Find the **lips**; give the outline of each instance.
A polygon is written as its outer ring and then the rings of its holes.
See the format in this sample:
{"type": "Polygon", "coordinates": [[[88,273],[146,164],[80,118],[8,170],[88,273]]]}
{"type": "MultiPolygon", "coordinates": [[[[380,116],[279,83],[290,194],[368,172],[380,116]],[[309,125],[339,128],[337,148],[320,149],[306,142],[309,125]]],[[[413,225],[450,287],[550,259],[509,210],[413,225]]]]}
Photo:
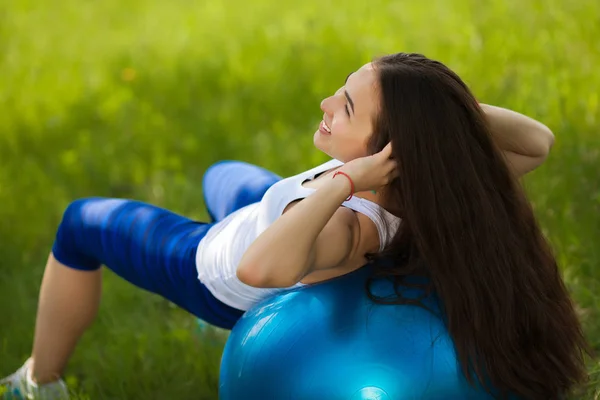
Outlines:
{"type": "Polygon", "coordinates": [[[326,124],[324,120],[322,120],[319,127],[319,131],[324,134],[330,135],[331,134],[331,130],[327,124],[326,124]]]}

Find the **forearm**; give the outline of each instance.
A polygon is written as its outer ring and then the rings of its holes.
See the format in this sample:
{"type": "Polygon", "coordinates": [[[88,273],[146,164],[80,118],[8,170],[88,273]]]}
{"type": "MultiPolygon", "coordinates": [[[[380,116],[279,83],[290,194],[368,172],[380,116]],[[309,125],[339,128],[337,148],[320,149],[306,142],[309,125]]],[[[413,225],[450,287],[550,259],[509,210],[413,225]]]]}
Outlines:
{"type": "Polygon", "coordinates": [[[501,150],[514,153],[520,155],[535,158],[545,158],[548,154],[554,142],[554,136],[550,129],[543,124],[531,118],[511,110],[484,104],[480,104],[488,120],[492,136],[494,140],[501,150]]]}
{"type": "Polygon", "coordinates": [[[244,270],[249,271],[255,276],[248,278],[256,282],[261,282],[261,286],[278,287],[289,286],[299,281],[310,269],[315,243],[319,235],[333,215],[350,193],[350,185],[348,180],[343,177],[339,177],[328,181],[315,192],[301,201],[281,216],[253,242],[243,256],[238,269],[238,274],[245,274],[244,270]]]}

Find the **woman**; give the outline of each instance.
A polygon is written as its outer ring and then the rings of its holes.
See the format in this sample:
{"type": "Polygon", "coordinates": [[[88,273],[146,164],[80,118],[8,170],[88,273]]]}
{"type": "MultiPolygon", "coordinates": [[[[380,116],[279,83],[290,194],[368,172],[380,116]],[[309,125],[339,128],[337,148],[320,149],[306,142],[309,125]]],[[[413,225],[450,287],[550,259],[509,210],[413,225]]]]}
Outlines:
{"type": "MultiPolygon", "coordinates": [[[[214,224],[198,223],[143,203],[113,199],[84,199],[73,202],[64,213],[42,282],[32,358],[4,383],[23,393],[67,395],[65,386],[59,378],[76,343],[94,318],[100,297],[100,264],[104,264],[135,285],[161,295],[208,322],[228,329],[251,305],[279,290],[322,281],[354,271],[373,259],[384,256],[394,261],[395,267],[382,269],[379,274],[395,277],[400,284],[402,277],[419,269],[427,272],[443,303],[448,326],[465,373],[475,373],[474,379],[488,379],[496,388],[534,399],[555,399],[586,378],[582,352],[587,349],[580,325],[548,244],[539,230],[531,208],[515,179],[542,164],[553,143],[553,134],[542,124],[508,110],[478,104],[462,80],[442,64],[417,54],[396,54],[380,58],[350,75],[341,89],[320,104],[325,115],[314,137],[315,146],[333,159],[327,163],[283,181],[259,168],[238,163],[228,176],[241,177],[264,188],[240,191],[252,200],[221,213],[214,224]]],[[[233,182],[220,178],[220,185],[232,186],[233,182]]]]}

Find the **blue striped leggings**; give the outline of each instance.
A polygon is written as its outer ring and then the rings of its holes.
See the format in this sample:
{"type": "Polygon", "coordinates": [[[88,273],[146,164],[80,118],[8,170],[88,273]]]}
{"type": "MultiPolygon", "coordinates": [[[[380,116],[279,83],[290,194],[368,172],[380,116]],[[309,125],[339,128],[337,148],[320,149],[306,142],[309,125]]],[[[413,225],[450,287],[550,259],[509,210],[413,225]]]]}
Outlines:
{"type": "Polygon", "coordinates": [[[66,209],[58,229],[52,251],[55,258],[61,263],[71,268],[82,270],[95,270],[104,265],[134,285],[163,297],[210,324],[230,330],[244,312],[231,307],[217,300],[198,279],[195,258],[197,245],[212,225],[237,209],[259,201],[270,186],[281,178],[273,173],[259,167],[239,161],[224,161],[211,166],[203,177],[203,191],[205,203],[211,219],[210,223],[198,222],[161,208],[138,201],[123,199],[99,198],[85,198],[74,201],[66,209]]]}

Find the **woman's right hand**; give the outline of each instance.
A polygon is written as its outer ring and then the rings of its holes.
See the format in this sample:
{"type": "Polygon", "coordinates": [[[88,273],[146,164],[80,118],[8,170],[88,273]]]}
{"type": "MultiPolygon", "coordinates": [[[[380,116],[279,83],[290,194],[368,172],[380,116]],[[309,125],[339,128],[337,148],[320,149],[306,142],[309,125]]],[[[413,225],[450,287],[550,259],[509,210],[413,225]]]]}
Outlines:
{"type": "Polygon", "coordinates": [[[389,142],[382,151],[372,155],[355,159],[344,164],[338,171],[343,172],[351,178],[354,184],[354,191],[359,192],[373,190],[378,190],[385,186],[399,175],[397,162],[391,158],[392,150],[391,142],[389,142]]]}

